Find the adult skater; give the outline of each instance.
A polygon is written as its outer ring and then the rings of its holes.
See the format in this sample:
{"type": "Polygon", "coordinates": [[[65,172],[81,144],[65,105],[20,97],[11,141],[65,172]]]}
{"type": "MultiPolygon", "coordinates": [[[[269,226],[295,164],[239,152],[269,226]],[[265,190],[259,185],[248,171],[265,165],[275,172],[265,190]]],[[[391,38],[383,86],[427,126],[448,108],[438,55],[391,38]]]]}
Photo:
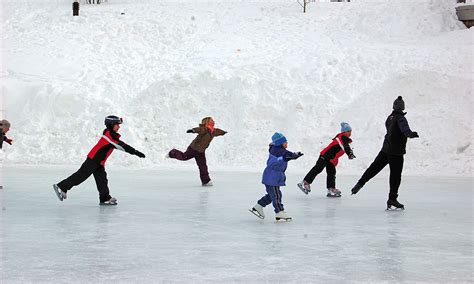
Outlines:
{"type": "Polygon", "coordinates": [[[121,150],[141,158],[145,158],[144,154],[120,140],[120,134],[117,133],[120,128],[120,126],[123,122],[122,118],[111,115],[105,118],[105,124],[106,128],[103,132],[102,136],[98,142],[89,153],[85,161],[77,172],[57,184],[53,184],[53,187],[59,200],[62,201],[67,198],[67,193],[71,188],[80,184],[93,174],[96,182],[97,188],[99,192],[99,197],[100,205],[117,205],[117,199],[110,196],[109,192],[107,176],[104,165],[107,159],[115,149],[121,150]]]}
{"type": "Polygon", "coordinates": [[[285,172],[287,168],[288,161],[297,159],[304,154],[300,152],[291,152],[287,150],[288,144],[286,137],[282,134],[277,132],[272,137],[272,142],[269,146],[269,156],[267,160],[267,165],[263,173],[262,182],[265,185],[267,194],[262,197],[253,208],[249,209],[249,211],[258,217],[264,220],[265,216],[263,208],[271,203],[273,204],[276,221],[282,220],[287,221],[291,221],[292,219],[284,210],[282,202],[282,194],[279,186],[285,186],[286,177],[285,172]]]}
{"type": "Polygon", "coordinates": [[[6,135],[6,134],[10,129],[11,125],[9,121],[5,120],[1,120],[0,123],[0,149],[2,149],[3,143],[4,142],[8,143],[8,144],[12,145],[13,141],[13,140],[8,138],[6,135]]]}
{"type": "Polygon", "coordinates": [[[221,136],[225,135],[227,132],[217,128],[215,128],[215,122],[212,117],[206,117],[202,119],[201,123],[198,127],[190,129],[185,132],[190,133],[198,133],[197,137],[193,140],[184,153],[177,149],[173,149],[168,153],[167,157],[172,158],[183,161],[189,160],[194,158],[198,166],[200,174],[200,178],[203,186],[212,186],[213,184],[210,178],[206,161],[206,157],[205,152],[209,146],[214,137],[221,136]]]}
{"type": "Polygon", "coordinates": [[[389,180],[390,186],[389,197],[387,203],[387,210],[393,209],[392,207],[404,209],[404,205],[398,202],[398,192],[401,181],[401,176],[403,167],[404,157],[403,157],[406,152],[406,148],[407,138],[415,138],[419,137],[418,133],[411,130],[405,117],[406,113],[402,111],[405,109],[405,103],[400,95],[393,103],[393,111],[388,117],[385,124],[387,130],[381,151],[379,153],[373,162],[364,173],[357,183],[352,189],[352,194],[358,193],[363,186],[372,178],[376,175],[388,164],[390,168],[390,176],[389,180]]]}
{"type": "Polygon", "coordinates": [[[335,136],[330,144],[321,151],[315,166],[307,173],[302,182],[297,184],[300,189],[307,195],[311,190],[311,184],[319,173],[326,167],[327,179],[326,183],[328,191],[327,193],[327,197],[341,197],[341,191],[336,188],[336,167],[338,164],[338,160],[345,152],[350,160],[356,158],[349,144],[353,141],[349,138],[351,135],[352,129],[348,123],[342,121],[341,126],[341,132],[335,136]]]}

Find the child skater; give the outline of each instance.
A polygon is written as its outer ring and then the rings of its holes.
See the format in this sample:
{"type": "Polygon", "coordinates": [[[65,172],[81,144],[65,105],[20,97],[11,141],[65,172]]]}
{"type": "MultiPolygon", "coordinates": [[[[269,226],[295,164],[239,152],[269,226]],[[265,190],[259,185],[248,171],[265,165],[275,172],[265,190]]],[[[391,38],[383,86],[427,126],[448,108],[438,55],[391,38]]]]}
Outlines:
{"type": "Polygon", "coordinates": [[[2,149],[3,142],[5,142],[11,145],[12,145],[13,141],[13,140],[8,138],[6,135],[6,134],[10,129],[11,125],[9,121],[5,120],[1,120],[0,123],[0,149],[2,149]]]}
{"type": "Polygon", "coordinates": [[[293,153],[287,150],[288,144],[286,137],[282,134],[277,132],[272,137],[272,142],[269,146],[269,157],[267,161],[267,165],[263,173],[262,182],[265,185],[267,194],[261,198],[253,208],[249,209],[249,211],[261,219],[265,218],[263,208],[271,203],[273,204],[276,221],[282,220],[286,221],[290,221],[293,219],[285,213],[282,201],[282,194],[280,190],[280,186],[285,186],[286,177],[285,173],[287,166],[289,160],[296,160],[304,154],[300,152],[293,153]]]}
{"type": "Polygon", "coordinates": [[[208,168],[207,167],[205,151],[209,146],[214,137],[219,136],[224,136],[227,132],[220,129],[214,127],[215,123],[212,117],[203,118],[199,127],[194,128],[187,130],[187,133],[198,133],[197,137],[193,140],[184,153],[176,149],[172,149],[168,154],[167,157],[172,158],[183,161],[189,160],[193,158],[195,159],[199,169],[202,186],[212,186],[213,184],[209,176],[208,168]]]}
{"type": "Polygon", "coordinates": [[[85,161],[77,172],[57,184],[53,184],[53,187],[59,200],[62,201],[67,198],[67,191],[83,182],[93,173],[96,183],[99,193],[99,197],[100,205],[117,205],[117,199],[109,195],[109,192],[107,176],[105,169],[105,163],[107,159],[115,149],[121,150],[141,158],[145,158],[144,154],[120,140],[120,134],[117,133],[120,128],[120,126],[123,122],[122,118],[112,115],[105,117],[105,124],[106,128],[103,132],[102,136],[98,142],[89,153],[85,161]]]}
{"type": "Polygon", "coordinates": [[[337,134],[329,145],[321,151],[315,166],[309,171],[302,182],[298,183],[298,187],[307,195],[311,190],[310,184],[314,181],[315,177],[325,168],[327,173],[327,188],[328,190],[327,197],[341,197],[341,191],[335,188],[336,172],[336,165],[337,167],[339,157],[346,153],[350,160],[356,158],[349,145],[352,141],[350,138],[352,130],[349,124],[345,122],[341,122],[341,133],[337,134]]]}

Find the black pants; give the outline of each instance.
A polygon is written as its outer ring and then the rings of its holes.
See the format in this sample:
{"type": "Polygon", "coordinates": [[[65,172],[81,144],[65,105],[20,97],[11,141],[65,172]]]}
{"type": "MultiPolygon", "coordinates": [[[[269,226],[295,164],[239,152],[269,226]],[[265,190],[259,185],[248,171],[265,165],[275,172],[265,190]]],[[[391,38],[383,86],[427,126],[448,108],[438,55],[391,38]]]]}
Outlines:
{"type": "Polygon", "coordinates": [[[78,185],[85,181],[93,173],[96,182],[97,188],[99,192],[99,196],[100,202],[108,201],[111,197],[109,193],[107,174],[104,167],[97,162],[91,159],[87,158],[78,171],[73,174],[64,180],[57,184],[60,189],[65,192],[69,190],[73,187],[78,185]]]}
{"type": "Polygon", "coordinates": [[[401,181],[401,176],[403,167],[404,159],[403,155],[390,155],[385,153],[381,151],[377,156],[373,162],[360,178],[359,183],[363,185],[376,175],[388,164],[390,168],[390,176],[389,180],[390,186],[389,199],[396,200],[398,196],[398,192],[401,181]]]}
{"type": "Polygon", "coordinates": [[[304,181],[308,182],[310,184],[312,183],[317,175],[322,172],[323,169],[326,168],[327,176],[327,188],[335,188],[336,174],[336,169],[334,165],[328,160],[324,159],[321,155],[316,163],[316,164],[307,174],[304,179],[304,181]]]}

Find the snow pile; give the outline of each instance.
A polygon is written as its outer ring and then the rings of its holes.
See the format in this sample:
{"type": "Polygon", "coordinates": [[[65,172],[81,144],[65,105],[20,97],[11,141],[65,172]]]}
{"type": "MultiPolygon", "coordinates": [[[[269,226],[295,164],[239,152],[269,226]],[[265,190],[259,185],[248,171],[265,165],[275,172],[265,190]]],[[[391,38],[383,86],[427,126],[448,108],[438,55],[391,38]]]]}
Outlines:
{"type": "Polygon", "coordinates": [[[339,122],[346,121],[352,125],[356,161],[342,160],[338,169],[343,174],[361,174],[380,150],[385,132],[384,123],[396,96],[403,95],[407,108],[407,118],[412,129],[418,131],[421,138],[409,141],[404,173],[408,175],[470,175],[473,160],[472,133],[472,66],[473,34],[456,19],[453,1],[354,1],[350,3],[310,3],[306,15],[294,1],[144,1],[120,0],[98,5],[81,5],[80,17],[72,17],[71,5],[62,1],[2,1],[1,79],[3,116],[12,122],[11,136],[16,142],[12,147],[5,146],[4,163],[31,164],[80,164],[101,133],[104,116],[114,114],[124,117],[125,122],[121,131],[123,140],[148,155],[143,161],[119,152],[111,157],[109,164],[155,167],[186,167],[184,163],[165,160],[164,155],[173,147],[185,149],[195,136],[185,133],[186,129],[197,126],[202,117],[214,116],[216,126],[230,132],[226,137],[216,137],[207,153],[211,169],[226,168],[262,171],[271,135],[280,130],[289,138],[290,150],[305,152],[304,158],[290,165],[293,170],[307,171],[314,163],[320,151],[339,130],[339,122]]]}

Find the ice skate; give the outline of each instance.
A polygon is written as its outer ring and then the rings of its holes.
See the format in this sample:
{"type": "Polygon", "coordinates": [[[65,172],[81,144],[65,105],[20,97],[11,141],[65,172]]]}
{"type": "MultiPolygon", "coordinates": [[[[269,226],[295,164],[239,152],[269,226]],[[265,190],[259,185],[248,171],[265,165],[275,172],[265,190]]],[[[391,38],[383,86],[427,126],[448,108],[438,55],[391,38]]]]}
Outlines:
{"type": "Polygon", "coordinates": [[[53,188],[59,200],[62,201],[67,198],[67,193],[62,191],[56,184],[53,184],[53,188]]]}
{"type": "Polygon", "coordinates": [[[327,193],[327,197],[341,197],[341,191],[335,188],[329,188],[327,193]]]}
{"type": "Polygon", "coordinates": [[[399,210],[404,210],[404,205],[400,203],[396,200],[389,199],[387,202],[387,211],[396,210],[401,209],[399,210]]]}
{"type": "Polygon", "coordinates": [[[103,206],[114,206],[118,204],[117,201],[117,199],[113,197],[111,197],[108,201],[102,202],[100,202],[100,205],[103,206]]]}
{"type": "Polygon", "coordinates": [[[208,182],[204,184],[203,182],[202,186],[208,187],[213,186],[213,182],[211,181],[208,182]]]}
{"type": "Polygon", "coordinates": [[[261,219],[264,219],[265,217],[265,215],[263,211],[263,207],[259,204],[257,203],[253,208],[249,209],[250,212],[255,215],[261,219]]]}
{"type": "Polygon", "coordinates": [[[292,221],[292,218],[291,217],[287,215],[285,211],[281,211],[277,213],[276,214],[275,216],[276,222],[283,221],[287,221],[285,222],[292,221]]]}
{"type": "Polygon", "coordinates": [[[352,190],[352,195],[357,194],[363,186],[362,184],[358,183],[352,188],[351,192],[352,190]]]}
{"type": "Polygon", "coordinates": [[[297,184],[301,191],[307,195],[310,191],[311,193],[311,188],[310,184],[305,181],[301,181],[303,182],[297,184]]]}

